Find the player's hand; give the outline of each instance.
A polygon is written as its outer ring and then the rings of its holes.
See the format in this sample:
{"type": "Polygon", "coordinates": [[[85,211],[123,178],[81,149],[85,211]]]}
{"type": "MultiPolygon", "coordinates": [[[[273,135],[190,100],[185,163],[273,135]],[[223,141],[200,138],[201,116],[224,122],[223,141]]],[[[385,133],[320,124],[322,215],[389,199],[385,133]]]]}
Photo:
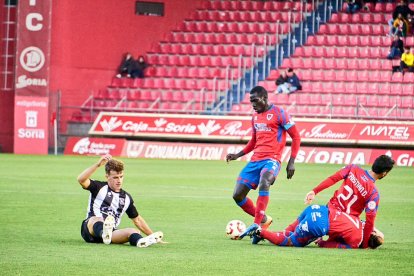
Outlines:
{"type": "Polygon", "coordinates": [[[305,197],[305,204],[306,204],[310,205],[314,199],[315,197],[315,193],[312,189],[312,191],[308,192],[306,196],[305,197]]]}
{"type": "Polygon", "coordinates": [[[238,157],[238,155],[236,154],[227,154],[226,157],[226,162],[233,161],[231,160],[236,160],[238,157]]]}
{"type": "Polygon", "coordinates": [[[98,162],[98,164],[97,162],[98,167],[105,165],[108,161],[112,159],[112,156],[109,154],[105,154],[107,155],[102,156],[98,162]]]}
{"type": "Polygon", "coordinates": [[[293,157],[292,159],[291,157],[289,161],[286,169],[287,173],[287,179],[291,179],[293,177],[295,170],[294,161],[293,157]]]}

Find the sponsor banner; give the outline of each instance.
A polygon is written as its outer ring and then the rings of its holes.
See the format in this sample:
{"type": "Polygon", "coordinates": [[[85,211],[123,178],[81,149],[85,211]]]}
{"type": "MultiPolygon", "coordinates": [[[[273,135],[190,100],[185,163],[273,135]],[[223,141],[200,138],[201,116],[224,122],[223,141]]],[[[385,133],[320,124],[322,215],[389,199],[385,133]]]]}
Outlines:
{"type": "Polygon", "coordinates": [[[393,158],[397,166],[401,166],[412,167],[414,166],[414,151],[410,150],[389,150],[373,149],[372,151],[371,160],[368,162],[372,164],[377,156],[385,154],[393,158]]]}
{"type": "Polygon", "coordinates": [[[16,57],[16,75],[15,90],[17,95],[47,96],[48,89],[50,41],[51,5],[51,0],[20,0],[18,4],[17,36],[16,57]]]}
{"type": "MultiPolygon", "coordinates": [[[[196,143],[176,143],[162,142],[140,141],[127,141],[122,156],[133,158],[168,159],[201,160],[225,160],[227,153],[238,153],[244,146],[237,144],[218,144],[196,143]]],[[[414,162],[414,150],[405,151],[395,150],[362,149],[354,148],[333,148],[311,147],[301,147],[296,158],[296,163],[338,164],[342,165],[351,164],[365,165],[372,164],[379,155],[386,154],[393,158],[398,166],[407,166],[412,167],[414,162]]],[[[290,147],[286,147],[282,155],[281,162],[288,162],[290,155],[290,147]]],[[[251,153],[237,160],[250,161],[251,153]]]]}
{"type": "Polygon", "coordinates": [[[126,140],[124,139],[94,138],[86,137],[70,137],[67,142],[65,147],[64,154],[71,155],[101,155],[110,154],[114,156],[122,156],[123,150],[126,140]]]}
{"type": "MultiPolygon", "coordinates": [[[[119,156],[131,158],[166,159],[195,160],[220,160],[224,161],[227,154],[232,153],[236,153],[243,149],[244,145],[236,144],[185,143],[179,142],[128,141],[124,139],[94,138],[85,137],[70,137],[65,148],[64,154],[73,155],[97,155],[110,154],[114,156],[119,156]]],[[[399,150],[364,149],[352,148],[334,148],[312,147],[301,147],[296,158],[296,163],[338,164],[341,165],[352,164],[365,165],[372,164],[379,155],[385,154],[390,156],[396,161],[396,165],[414,167],[414,150],[403,151],[399,150]]],[[[282,162],[288,162],[290,155],[290,147],[286,147],[283,152],[282,157],[282,162]]],[[[250,161],[251,153],[238,159],[238,161],[250,161]]]]}
{"type": "MultiPolygon", "coordinates": [[[[246,116],[207,116],[162,114],[144,114],[101,112],[98,116],[88,134],[127,137],[157,137],[204,140],[215,140],[248,141],[251,136],[251,118],[246,116]]],[[[303,142],[312,142],[330,144],[350,144],[405,145],[414,146],[414,122],[385,122],[340,120],[294,119],[300,132],[303,142]]]]}
{"type": "Polygon", "coordinates": [[[48,98],[44,97],[31,97],[17,96],[16,94],[15,99],[14,122],[14,153],[21,154],[48,154],[48,98]]]}

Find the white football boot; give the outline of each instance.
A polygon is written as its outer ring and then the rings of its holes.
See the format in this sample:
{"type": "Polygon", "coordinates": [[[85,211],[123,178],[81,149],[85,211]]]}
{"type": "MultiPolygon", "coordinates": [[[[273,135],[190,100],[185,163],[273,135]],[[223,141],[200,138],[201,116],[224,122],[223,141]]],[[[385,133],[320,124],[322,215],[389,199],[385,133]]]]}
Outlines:
{"type": "Polygon", "coordinates": [[[106,244],[110,244],[111,242],[113,229],[115,226],[115,219],[112,215],[108,215],[105,220],[103,226],[103,231],[102,235],[103,243],[106,244]]]}
{"type": "Polygon", "coordinates": [[[154,233],[142,238],[138,240],[137,245],[137,247],[143,248],[157,243],[161,241],[163,237],[163,233],[160,231],[154,233]]]}

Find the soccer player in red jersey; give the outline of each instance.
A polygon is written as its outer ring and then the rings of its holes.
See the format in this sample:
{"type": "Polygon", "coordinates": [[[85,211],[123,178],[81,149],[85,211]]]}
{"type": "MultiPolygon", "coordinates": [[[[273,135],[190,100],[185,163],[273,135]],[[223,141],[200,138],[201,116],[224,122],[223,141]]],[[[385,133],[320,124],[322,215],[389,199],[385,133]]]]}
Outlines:
{"type": "MultiPolygon", "coordinates": [[[[362,248],[367,248],[370,235],[374,228],[374,224],[377,212],[380,197],[374,181],[384,178],[392,169],[395,162],[389,156],[381,155],[374,162],[370,170],[365,170],[358,166],[354,165],[349,165],[340,170],[326,179],[306,195],[305,203],[311,204],[316,194],[330,187],[341,180],[343,180],[342,184],[334,194],[327,205],[331,213],[337,210],[358,218],[365,209],[366,221],[363,234],[362,248]]],[[[319,245],[323,247],[336,247],[334,242],[323,242],[319,245]]]]}
{"type": "MultiPolygon", "coordinates": [[[[250,91],[250,102],[255,112],[252,117],[252,138],[243,150],[235,154],[229,154],[225,157],[227,162],[235,160],[244,155],[254,151],[251,160],[241,172],[237,180],[233,195],[235,202],[247,213],[254,217],[254,224],[249,227],[241,238],[245,236],[251,227],[260,225],[262,223],[263,228],[268,227],[272,221],[271,217],[265,215],[269,199],[269,191],[270,187],[275,181],[280,169],[281,155],[286,143],[286,132],[292,138],[291,155],[287,167],[287,178],[291,179],[295,172],[294,162],[300,146],[300,136],[294,123],[287,112],[283,109],[272,104],[268,103],[268,94],[265,88],[257,86],[250,91]],[[255,206],[252,200],[246,196],[251,189],[255,189],[259,186],[259,195],[255,206]]],[[[255,238],[252,243],[256,243],[255,238]]]]}

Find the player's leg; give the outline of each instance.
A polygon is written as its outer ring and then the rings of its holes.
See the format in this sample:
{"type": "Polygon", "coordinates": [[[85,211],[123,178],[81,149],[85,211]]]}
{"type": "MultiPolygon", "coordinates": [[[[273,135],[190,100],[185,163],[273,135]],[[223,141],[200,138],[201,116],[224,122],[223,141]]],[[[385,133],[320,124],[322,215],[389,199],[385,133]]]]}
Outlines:
{"type": "Polygon", "coordinates": [[[254,223],[259,224],[263,221],[269,200],[270,190],[270,186],[273,185],[280,170],[280,163],[276,161],[272,160],[263,160],[263,166],[260,172],[259,189],[259,195],[257,199],[256,205],[256,209],[254,223]]]}
{"type": "Polygon", "coordinates": [[[123,244],[127,242],[129,242],[131,246],[143,247],[147,247],[153,244],[160,242],[163,237],[163,233],[161,232],[156,232],[152,234],[145,237],[142,236],[137,229],[133,228],[126,228],[124,229],[118,229],[113,231],[112,236],[112,243],[117,244],[123,244]]]}
{"type": "Polygon", "coordinates": [[[88,219],[83,222],[82,227],[82,237],[83,237],[85,241],[89,242],[102,243],[103,225],[104,221],[102,217],[92,217],[88,219]]]}
{"type": "Polygon", "coordinates": [[[316,205],[312,205],[307,207],[301,214],[298,218],[299,222],[293,233],[288,237],[293,246],[297,246],[300,247],[305,246],[320,237],[322,237],[328,233],[329,229],[329,217],[328,208],[325,206],[316,205]]]}
{"type": "Polygon", "coordinates": [[[240,173],[233,193],[233,198],[237,205],[243,209],[246,213],[254,217],[255,215],[255,207],[253,202],[247,195],[251,189],[256,189],[258,182],[259,182],[258,169],[256,162],[249,162],[243,169],[240,173]]]}

